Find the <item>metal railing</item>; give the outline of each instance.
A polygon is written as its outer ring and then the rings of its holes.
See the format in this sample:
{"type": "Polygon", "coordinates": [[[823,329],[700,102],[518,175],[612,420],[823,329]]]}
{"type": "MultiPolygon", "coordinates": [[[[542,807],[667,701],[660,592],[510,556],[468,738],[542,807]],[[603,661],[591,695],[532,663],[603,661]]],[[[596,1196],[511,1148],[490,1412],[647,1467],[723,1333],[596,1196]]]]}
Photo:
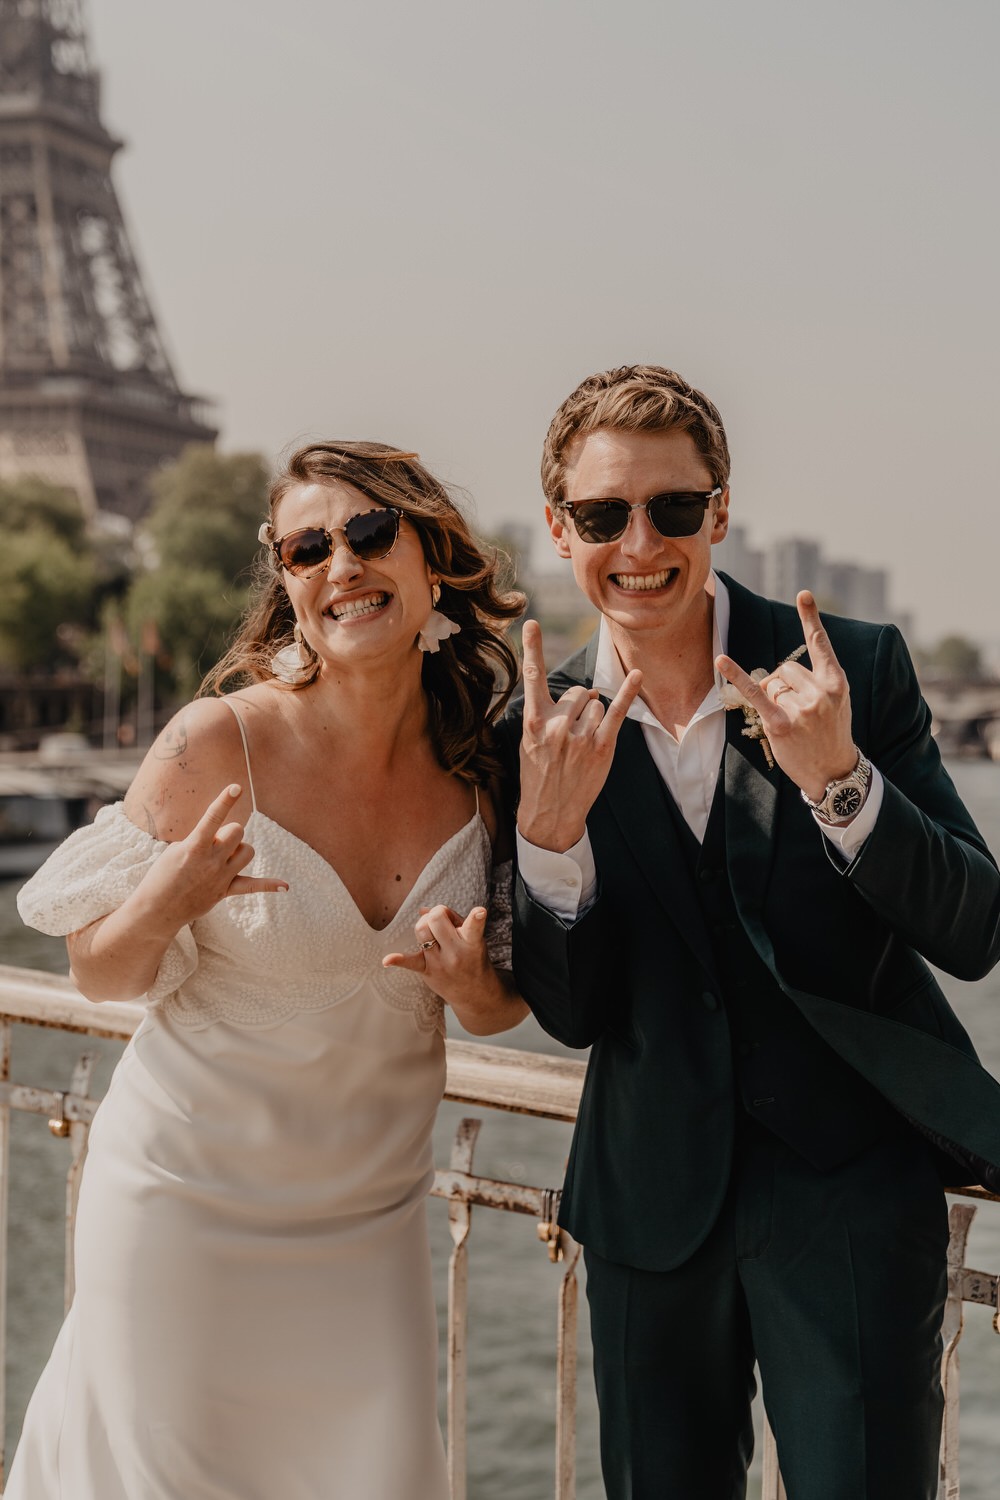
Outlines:
{"type": "MultiPolygon", "coordinates": [[[[558,1283],[556,1429],[553,1494],[556,1500],[574,1500],[578,1263],[581,1249],[557,1224],[559,1191],[476,1176],[472,1164],[481,1121],[466,1117],[458,1126],[448,1166],[437,1171],[431,1194],[447,1201],[452,1248],[448,1270],[447,1388],[447,1454],[452,1500],[466,1500],[468,1275],[472,1208],[477,1206],[531,1216],[551,1261],[563,1267],[558,1283]]],[[[70,1139],[71,1155],[66,1191],[65,1306],[73,1299],[73,1235],[78,1193],[91,1122],[100,1102],[88,1094],[95,1053],[81,1053],[65,1091],[39,1088],[10,1080],[11,1026],[23,1024],[127,1042],[145,1011],[141,1004],[94,1005],[81,997],[70,980],[34,971],[0,966],[0,1493],[4,1482],[3,1434],[6,1411],[5,1381],[10,1123],[12,1109],[47,1117],[52,1134],[70,1139]]],[[[582,1062],[482,1044],[448,1040],[446,1098],[462,1104],[571,1123],[576,1117],[585,1066],[582,1062]]],[[[943,1323],[942,1380],[945,1398],[938,1500],[958,1500],[959,1344],[965,1301],[990,1307],[1000,1333],[1000,1278],[965,1266],[966,1242],[976,1207],[961,1202],[951,1207],[947,1300],[943,1323]]],[[[764,1424],[762,1500],[786,1500],[773,1435],[764,1424]]],[[[982,1199],[994,1197],[980,1188],[967,1188],[959,1196],[982,1199]]]]}

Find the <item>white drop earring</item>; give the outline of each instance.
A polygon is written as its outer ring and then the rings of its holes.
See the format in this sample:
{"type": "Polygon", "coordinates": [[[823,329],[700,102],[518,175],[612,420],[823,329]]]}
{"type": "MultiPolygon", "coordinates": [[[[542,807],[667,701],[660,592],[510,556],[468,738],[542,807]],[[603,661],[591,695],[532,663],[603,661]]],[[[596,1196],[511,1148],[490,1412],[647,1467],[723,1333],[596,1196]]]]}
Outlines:
{"type": "Polygon", "coordinates": [[[314,668],[314,661],[304,640],[300,626],[296,623],[293,633],[293,643],[285,646],[276,652],[271,660],[270,667],[273,676],[282,682],[292,685],[299,685],[309,680],[314,668]]]}
{"type": "Polygon", "coordinates": [[[433,654],[439,651],[441,642],[452,635],[460,632],[461,628],[457,622],[440,612],[436,607],[440,600],[442,591],[440,583],[436,582],[431,587],[432,610],[418,634],[417,643],[419,650],[433,654]]]}

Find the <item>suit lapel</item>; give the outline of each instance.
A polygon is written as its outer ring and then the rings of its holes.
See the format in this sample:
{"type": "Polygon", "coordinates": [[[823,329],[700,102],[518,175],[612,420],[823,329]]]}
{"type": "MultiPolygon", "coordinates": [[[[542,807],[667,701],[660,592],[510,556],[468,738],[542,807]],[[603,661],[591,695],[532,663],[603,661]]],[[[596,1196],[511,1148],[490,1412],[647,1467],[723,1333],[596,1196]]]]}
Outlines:
{"type": "MultiPolygon", "coordinates": [[[[761,743],[744,736],[745,720],[741,710],[727,712],[724,764],[727,864],[734,900],[751,938],[758,929],[763,895],[767,886],[773,856],[781,774],[777,766],[769,770],[761,743]]],[[[727,578],[731,605],[728,654],[749,672],[761,665],[771,670],[777,663],[772,613],[768,602],[727,578]]]]}

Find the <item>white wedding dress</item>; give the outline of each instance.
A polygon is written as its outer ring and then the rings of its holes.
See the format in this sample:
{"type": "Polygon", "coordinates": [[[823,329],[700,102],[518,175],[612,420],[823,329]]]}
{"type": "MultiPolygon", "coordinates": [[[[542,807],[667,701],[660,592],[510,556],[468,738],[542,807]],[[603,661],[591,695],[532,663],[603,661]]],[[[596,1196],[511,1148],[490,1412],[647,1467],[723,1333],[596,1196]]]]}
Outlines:
{"type": "MultiPolygon", "coordinates": [[[[431,1129],[445,1079],[443,1004],[414,973],[380,966],[383,954],[409,948],[420,906],[443,901],[463,914],[488,899],[491,845],[479,812],[435,853],[389,926],[369,928],[334,869],[310,847],[255,808],[246,835],[257,853],[249,870],[282,876],[291,890],[226,899],[176,938],[161,965],[144,1020],[124,1052],[95,1120],[78,1204],[75,1300],[29,1406],[4,1500],[446,1500],[448,1491],[437,1411],[437,1340],[424,1203],[432,1178],[431,1129]]],[[[25,922],[52,935],[74,931],[119,905],[166,846],[131,824],[119,803],[69,838],[24,888],[18,900],[25,922]]],[[[501,946],[510,921],[491,924],[501,946]]]]}

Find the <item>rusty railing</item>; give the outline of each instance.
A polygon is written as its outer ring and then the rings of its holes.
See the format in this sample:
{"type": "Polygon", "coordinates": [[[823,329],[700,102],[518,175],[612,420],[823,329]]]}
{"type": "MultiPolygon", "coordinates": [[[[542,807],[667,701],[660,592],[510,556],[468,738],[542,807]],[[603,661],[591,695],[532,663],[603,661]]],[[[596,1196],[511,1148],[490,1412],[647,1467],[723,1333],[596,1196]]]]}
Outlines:
{"type": "MultiPolygon", "coordinates": [[[[472,1207],[479,1206],[533,1217],[552,1262],[562,1266],[557,1288],[557,1389],[553,1500],[574,1500],[578,1263],[581,1250],[557,1224],[558,1190],[485,1178],[472,1171],[480,1120],[466,1117],[459,1124],[448,1165],[437,1170],[432,1194],[447,1201],[452,1248],[448,1271],[447,1448],[452,1500],[466,1500],[467,1291],[472,1207]]],[[[6,1410],[5,1380],[10,1118],[14,1109],[47,1117],[53,1135],[70,1139],[71,1155],[66,1192],[65,1306],[73,1299],[72,1241],[79,1184],[91,1122],[99,1102],[88,1094],[95,1053],[82,1052],[65,1091],[38,1088],[10,1080],[11,1026],[23,1024],[127,1042],[144,1012],[141,1004],[94,1005],[82,998],[68,979],[30,970],[0,966],[0,1488],[4,1477],[3,1429],[6,1410]]],[[[482,1044],[448,1040],[446,1098],[473,1107],[521,1113],[564,1122],[575,1120],[585,1068],[582,1062],[482,1044]]],[[[965,1267],[965,1246],[976,1207],[960,1202],[950,1208],[949,1291],[943,1324],[942,1379],[946,1398],[938,1500],[959,1500],[958,1455],[959,1383],[958,1349],[965,1301],[990,1307],[1000,1333],[999,1277],[965,1267]]],[[[765,1424],[762,1500],[786,1500],[773,1437],[765,1424]]],[[[992,1195],[970,1187],[960,1197],[987,1199],[992,1195]]]]}

